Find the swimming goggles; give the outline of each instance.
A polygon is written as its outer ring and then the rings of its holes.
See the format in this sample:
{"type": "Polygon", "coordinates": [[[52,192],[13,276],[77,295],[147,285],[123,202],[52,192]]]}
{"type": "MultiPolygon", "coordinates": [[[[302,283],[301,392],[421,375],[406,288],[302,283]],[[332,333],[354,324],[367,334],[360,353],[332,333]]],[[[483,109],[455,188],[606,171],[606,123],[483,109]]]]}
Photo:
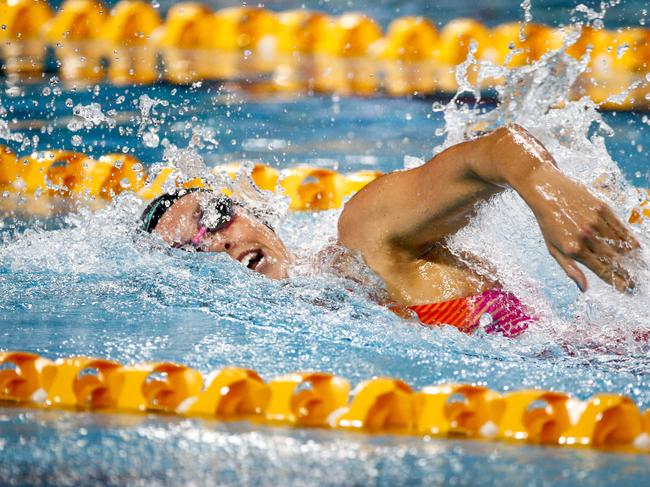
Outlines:
{"type": "Polygon", "coordinates": [[[233,215],[233,205],[242,208],[256,218],[272,231],[275,231],[267,220],[267,215],[233,200],[222,193],[216,194],[204,188],[185,188],[169,193],[164,193],[157,197],[148,204],[141,216],[141,230],[150,233],[154,230],[162,217],[173,205],[176,201],[187,195],[197,192],[205,194],[200,203],[201,215],[199,219],[199,229],[188,246],[192,245],[196,248],[200,243],[207,232],[220,230],[224,228],[231,222],[233,215]]]}
{"type": "Polygon", "coordinates": [[[196,248],[200,244],[207,232],[217,232],[227,227],[231,222],[233,218],[233,203],[232,199],[222,194],[218,194],[210,197],[205,201],[200,202],[201,215],[199,221],[199,229],[195,236],[191,240],[192,245],[196,248]]]}

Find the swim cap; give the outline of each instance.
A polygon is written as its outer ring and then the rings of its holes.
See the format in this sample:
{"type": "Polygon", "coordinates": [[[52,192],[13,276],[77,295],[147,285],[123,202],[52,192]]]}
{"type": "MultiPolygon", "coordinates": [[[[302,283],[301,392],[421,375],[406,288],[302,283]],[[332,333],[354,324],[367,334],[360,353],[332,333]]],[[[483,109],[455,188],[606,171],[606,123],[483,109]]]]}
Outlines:
{"type": "Polygon", "coordinates": [[[164,214],[171,208],[174,203],[184,196],[199,191],[206,191],[201,188],[184,188],[172,193],[163,193],[149,203],[143,212],[140,218],[141,222],[141,229],[149,233],[153,231],[164,214]]]}

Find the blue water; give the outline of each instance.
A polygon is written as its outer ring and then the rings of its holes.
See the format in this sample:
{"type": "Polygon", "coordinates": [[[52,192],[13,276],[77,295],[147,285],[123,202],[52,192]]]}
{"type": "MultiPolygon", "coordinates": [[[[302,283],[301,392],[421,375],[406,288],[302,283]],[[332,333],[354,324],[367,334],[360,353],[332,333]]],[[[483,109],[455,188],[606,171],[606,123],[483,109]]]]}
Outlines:
{"type": "MultiPolygon", "coordinates": [[[[499,391],[534,388],[568,391],[582,400],[599,391],[627,394],[643,409],[650,407],[650,362],[647,345],[630,342],[610,343],[593,330],[603,300],[618,299],[629,305],[610,317],[619,326],[638,319],[641,297],[618,298],[599,288],[582,298],[546,255],[540,241],[520,257],[513,246],[511,260],[524,259],[533,285],[549,298],[549,309],[577,333],[554,335],[544,329],[532,330],[519,340],[463,335],[451,328],[429,329],[399,318],[366,297],[363,289],[307,265],[308,270],[286,282],[271,282],[224,258],[210,259],[167,249],[137,233],[135,221],[143,205],[127,194],[113,205],[93,214],[83,211],[46,220],[4,213],[0,225],[0,350],[30,350],[51,358],[81,354],[112,359],[124,363],[169,360],[187,364],[205,373],[229,365],[254,368],[265,378],[296,370],[322,370],[336,373],[355,383],[376,375],[399,377],[416,387],[443,382],[481,383],[499,391]],[[587,318],[571,320],[581,310],[587,318]]],[[[73,413],[0,407],[0,484],[39,485],[449,485],[643,485],[650,469],[648,456],[467,441],[449,441],[274,428],[167,417],[73,413]]],[[[154,114],[160,140],[185,149],[198,128],[212,130],[194,149],[210,165],[247,158],[281,168],[306,163],[344,171],[402,169],[405,155],[428,159],[442,139],[443,118],[428,99],[305,97],[286,98],[247,93],[245,88],[204,84],[197,88],[166,85],[127,88],[63,86],[55,80],[7,91],[4,79],[1,99],[10,128],[32,143],[8,142],[19,153],[52,148],[80,150],[96,156],[111,152],[131,152],[149,167],[163,158],[163,146],[147,147],[136,132],[141,122],[135,101],[144,95],[169,101],[154,114]],[[96,102],[115,122],[73,132],[68,129],[74,105],[96,102]]],[[[604,113],[604,120],[615,132],[604,143],[628,182],[637,187],[650,187],[650,125],[641,113],[604,113]]],[[[305,263],[334,236],[337,212],[291,214],[279,232],[305,263]]],[[[397,15],[431,10],[427,2],[389,3],[350,5],[326,1],[318,7],[333,11],[363,7],[383,22],[397,15]]],[[[519,17],[515,2],[501,11],[451,1],[448,9],[436,8],[440,21],[473,12],[490,23],[519,17]]],[[[532,12],[551,21],[567,18],[565,5],[538,2],[532,12]]],[[[517,228],[501,238],[516,240],[517,228]]],[[[632,22],[622,14],[613,22],[632,22]]],[[[505,197],[504,212],[513,211],[505,197]]]]}
{"type": "MultiPolygon", "coordinates": [[[[160,127],[159,137],[179,146],[186,146],[191,131],[186,123],[211,128],[219,145],[207,143],[202,153],[208,166],[250,158],[278,168],[301,164],[329,167],[344,172],[371,169],[389,171],[403,167],[404,156],[408,155],[427,160],[432,156],[432,149],[445,139],[435,132],[445,126],[442,114],[432,110],[432,99],[375,98],[370,100],[332,96],[286,96],[256,94],[251,98],[242,87],[234,92],[216,83],[193,87],[166,84],[120,88],[104,85],[75,88],[63,85],[55,77],[53,82],[21,86],[21,96],[5,99],[4,103],[12,107],[10,120],[16,120],[11,126],[30,138],[36,135],[39,139],[38,150],[53,149],[81,150],[73,141],[74,134],[84,136],[83,149],[92,155],[120,152],[131,153],[147,164],[162,161],[164,147],[149,148],[143,145],[136,129],[141,119],[136,103],[144,95],[169,101],[169,107],[157,106],[158,120],[166,120],[160,127]],[[107,112],[115,109],[118,126],[109,131],[106,123],[73,133],[67,127],[72,117],[72,106],[97,103],[107,112]],[[127,132],[119,127],[135,129],[127,132]]],[[[616,134],[606,139],[608,150],[632,185],[650,187],[650,169],[647,163],[647,155],[650,148],[650,115],[636,112],[604,112],[604,119],[616,134]]],[[[8,146],[19,152],[29,151],[31,147],[20,151],[21,144],[8,142],[8,146]]],[[[486,102],[485,110],[493,107],[486,102]]]]}
{"type": "MultiPolygon", "coordinates": [[[[92,216],[84,214],[48,221],[3,219],[0,253],[0,341],[3,349],[31,350],[52,358],[80,354],[109,358],[124,363],[171,359],[207,372],[226,365],[249,366],[266,378],[295,370],[328,370],[356,382],[377,375],[400,377],[416,387],[447,381],[475,382],[500,390],[534,388],[568,391],[583,399],[600,390],[630,395],[643,409],[650,406],[650,365],[646,348],[603,353],[584,346],[568,354],[562,344],[534,334],[522,341],[460,335],[453,329],[427,329],[399,319],[331,275],[303,276],[279,284],[254,275],[227,259],[212,260],[161,248],[137,236],[134,222],[141,205],[127,196],[115,206],[92,216]]],[[[109,484],[182,481],[276,485],[283,482],[309,484],[314,477],[324,484],[438,484],[455,481],[465,485],[493,484],[493,475],[507,475],[514,485],[524,477],[535,485],[572,483],[575,469],[583,470],[583,483],[597,485],[604,477],[634,481],[647,473],[647,457],[476,443],[382,438],[287,430],[254,430],[245,424],[225,425],[177,419],[129,418],[6,409],[2,411],[3,435],[0,480],[13,482],[73,484],[82,479],[109,484]],[[511,469],[513,463],[529,464],[525,470],[511,469]]],[[[402,167],[404,154],[426,158],[442,139],[433,134],[444,122],[428,100],[300,98],[227,101],[232,99],[216,87],[197,89],[161,86],[123,90],[101,86],[98,92],[64,90],[59,96],[39,97],[44,85],[26,87],[24,96],[3,101],[14,107],[15,129],[28,137],[39,134],[38,148],[92,149],[93,154],[130,150],[148,165],[161,159],[162,147],[146,148],[135,135],[119,129],[134,126],[138,114],[131,102],[143,94],[170,100],[170,106],[157,109],[166,115],[158,136],[184,147],[191,132],[183,126],[195,117],[214,131],[219,144],[198,148],[209,165],[247,157],[283,168],[300,162],[324,165],[343,171],[377,168],[385,171],[402,167]],[[113,129],[103,125],[73,133],[66,128],[71,112],[67,98],[75,104],[95,102],[124,112],[113,129]],[[258,138],[291,142],[281,150],[269,150],[258,138]],[[83,148],[71,143],[75,134],[82,134],[83,148]],[[126,98],[120,105],[110,104],[121,94],[126,98]],[[178,115],[179,105],[190,109],[178,115]]],[[[637,113],[605,114],[617,134],[606,142],[631,183],[648,186],[647,148],[650,144],[650,130],[637,113]]],[[[324,243],[333,231],[336,212],[291,215],[282,235],[295,246],[304,245],[307,234],[324,243]]]]}
{"type": "Polygon", "coordinates": [[[647,457],[576,450],[520,446],[487,442],[448,440],[423,440],[406,437],[368,436],[337,432],[292,430],[281,428],[251,427],[245,424],[120,415],[90,415],[86,413],[60,413],[49,411],[6,410],[0,418],[3,430],[9,437],[23,440],[12,445],[10,454],[0,457],[0,467],[4,482],[15,485],[80,485],[107,485],[248,485],[343,486],[450,485],[471,486],[504,485],[553,486],[588,485],[643,485],[648,469],[647,457]]]}

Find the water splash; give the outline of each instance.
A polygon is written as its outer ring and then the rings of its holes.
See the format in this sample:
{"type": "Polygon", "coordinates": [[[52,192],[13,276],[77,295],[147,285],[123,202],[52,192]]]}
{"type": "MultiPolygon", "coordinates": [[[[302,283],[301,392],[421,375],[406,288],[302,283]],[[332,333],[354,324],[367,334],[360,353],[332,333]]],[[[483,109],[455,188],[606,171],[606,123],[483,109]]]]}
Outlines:
{"type": "Polygon", "coordinates": [[[619,104],[623,103],[634,90],[643,85],[648,81],[645,80],[636,80],[630,84],[627,88],[618,94],[614,94],[608,97],[605,101],[610,102],[615,104],[619,104]]]}
{"type": "Polygon", "coordinates": [[[158,114],[155,110],[157,106],[168,107],[170,103],[166,100],[154,99],[143,93],[136,103],[140,111],[138,130],[138,134],[141,138],[144,146],[152,148],[158,147],[160,140],[158,133],[161,125],[164,123],[165,117],[158,114]]]}
{"type": "MultiPolygon", "coordinates": [[[[85,353],[128,362],[147,360],[172,360],[189,364],[205,372],[226,365],[253,366],[266,377],[295,370],[329,370],[355,381],[378,375],[399,376],[417,387],[441,381],[469,381],[503,390],[508,387],[570,390],[583,397],[597,390],[624,392],[643,404],[649,404],[648,372],[650,364],[642,346],[629,338],[631,328],[644,326],[642,305],[647,302],[647,289],[640,289],[636,297],[621,296],[599,284],[582,297],[546,253],[532,214],[514,194],[505,194],[486,205],[472,225],[450,242],[453,247],[481,255],[493,262],[499,278],[543,315],[543,322],[517,341],[493,336],[464,336],[452,328],[429,329],[398,317],[377,302],[368,290],[381,290],[381,285],[365,282],[367,270],[355,260],[342,262],[335,244],[338,212],[286,214],[287,200],[256,189],[250,178],[251,163],[247,161],[236,179],[213,173],[207,154],[229,130],[228,123],[246,123],[244,117],[231,121],[241,106],[224,103],[225,125],[216,127],[211,119],[175,121],[151,93],[139,99],[141,138],[152,132],[159,136],[165,159],[149,172],[171,167],[182,181],[198,176],[230,191],[259,210],[276,210],[276,229],[299,259],[291,279],[280,283],[268,281],[223,256],[194,255],[167,248],[154,236],[138,233],[137,221],[144,204],[131,195],[122,195],[100,213],[82,211],[68,217],[54,230],[35,226],[10,234],[0,247],[0,317],[20,321],[3,335],[3,347],[26,348],[53,356],[85,353]],[[343,279],[331,270],[343,264],[362,280],[343,279]],[[179,123],[185,140],[172,139],[162,128],[175,132],[179,123]],[[575,333],[580,333],[583,345],[572,344],[575,333]]],[[[622,217],[635,201],[634,190],[625,184],[616,165],[606,153],[604,142],[610,131],[594,105],[586,99],[571,102],[570,91],[586,64],[559,53],[550,54],[537,64],[512,71],[480,62],[475,84],[459,73],[460,87],[480,97],[479,83],[501,76],[507,81],[497,90],[502,102],[491,112],[456,102],[435,110],[444,110],[446,140],[436,151],[506,122],[521,123],[546,145],[566,171],[607,197],[622,217]]],[[[249,129],[270,141],[276,136],[261,115],[249,129]]],[[[468,78],[476,72],[471,60],[464,66],[468,78]]],[[[343,115],[348,109],[345,98],[337,102],[343,115]]],[[[419,163],[415,158],[404,160],[410,167],[419,163]]]]}
{"type": "MultiPolygon", "coordinates": [[[[8,349],[27,349],[52,357],[84,355],[110,358],[125,363],[166,360],[185,363],[205,373],[227,365],[253,367],[265,378],[297,370],[327,370],[356,382],[377,375],[401,377],[416,388],[439,382],[472,382],[503,391],[526,388],[569,391],[581,399],[604,390],[630,395],[644,410],[650,406],[650,362],[646,351],[628,337],[648,309],[646,288],[633,297],[620,296],[601,284],[581,296],[544,251],[533,216],[514,194],[505,194],[486,205],[473,225],[453,243],[494,261],[500,278],[543,314],[544,323],[516,341],[496,336],[466,336],[451,328],[430,329],[397,317],[366,294],[367,286],[335,276],[330,270],[340,264],[336,251],[322,256],[322,249],[335,242],[338,212],[288,214],[277,231],[300,258],[294,277],[281,283],[266,280],[226,258],[184,253],[166,248],[153,236],[140,234],[136,226],[143,203],[127,193],[99,212],[81,211],[55,223],[0,221],[0,295],[1,347],[8,349]]],[[[621,484],[621,477],[636,485],[647,476],[647,462],[636,455],[462,442],[380,437],[297,430],[266,430],[258,425],[196,421],[179,418],[115,416],[18,409],[1,411],[4,437],[0,442],[0,477],[6,483],[52,483],[75,486],[92,480],[110,485],[184,483],[281,485],[346,484],[492,484],[494,478],[507,478],[514,485],[550,477],[568,485],[567,472],[579,472],[583,485],[621,484]]],[[[612,132],[589,100],[569,101],[570,82],[581,67],[559,56],[522,71],[509,72],[501,66],[480,65],[479,79],[508,77],[497,109],[487,113],[467,105],[445,106],[447,140],[437,150],[508,121],[521,123],[546,144],[565,170],[609,199],[622,218],[636,197],[605,150],[604,141],[612,132]]],[[[164,167],[173,166],[185,178],[195,175],[211,177],[201,140],[219,141],[218,135],[192,129],[189,143],[165,140],[162,129],[172,122],[151,110],[140,134],[143,147],[167,149],[164,167]]],[[[231,185],[242,197],[259,198],[250,180],[249,163],[234,182],[225,177],[215,184],[231,185]]],[[[271,139],[275,136],[256,124],[251,130],[271,139]]],[[[340,112],[350,111],[345,99],[340,102],[340,112]]],[[[373,99],[368,105],[373,113],[380,102],[373,99]]],[[[408,158],[404,164],[418,165],[417,158],[408,158]]]]}
{"type": "Polygon", "coordinates": [[[578,24],[582,19],[586,25],[591,25],[597,29],[604,29],[604,19],[608,11],[619,4],[621,0],[610,0],[608,1],[601,1],[600,6],[600,10],[593,9],[584,4],[578,4],[573,11],[572,21],[578,24]],[[580,17],[583,16],[584,20],[580,17]]]}
{"type": "Polygon", "coordinates": [[[2,98],[0,96],[0,139],[3,139],[7,141],[23,142],[24,138],[23,134],[19,133],[15,133],[10,129],[8,121],[5,118],[8,113],[7,109],[3,106],[2,102],[2,98]]]}
{"type": "Polygon", "coordinates": [[[106,123],[109,130],[115,127],[116,123],[114,119],[109,116],[102,111],[102,106],[98,103],[94,102],[86,105],[78,104],[73,107],[73,118],[67,125],[68,130],[72,132],[76,132],[83,129],[88,130],[106,123]]]}
{"type": "MultiPolygon", "coordinates": [[[[577,61],[566,54],[566,48],[578,38],[575,33],[558,52],[547,54],[534,64],[510,70],[479,62],[479,70],[487,69],[487,75],[479,76],[476,85],[469,82],[467,62],[459,66],[460,88],[454,100],[463,92],[480,93],[478,84],[487,77],[502,75],[506,82],[498,88],[499,102],[494,110],[486,112],[477,107],[450,103],[445,110],[447,139],[435,152],[507,123],[516,123],[526,128],[550,151],[563,171],[581,182],[610,204],[623,222],[640,200],[640,194],[628,184],[606,149],[605,138],[612,135],[612,130],[603,120],[594,103],[587,98],[571,101],[572,93],[587,65],[588,58],[577,61]]],[[[460,257],[464,252],[487,257],[494,266],[500,280],[534,306],[543,318],[544,332],[561,336],[557,340],[564,341],[571,337],[592,349],[594,343],[611,344],[610,350],[647,349],[647,342],[636,343],[633,337],[650,330],[645,310],[650,306],[649,274],[639,261],[633,263],[638,287],[633,296],[619,294],[590,274],[591,291],[584,295],[580,294],[549,255],[533,215],[520,198],[512,192],[502,195],[480,209],[478,216],[471,225],[450,239],[449,245],[460,257]]],[[[650,242],[643,227],[636,227],[637,238],[644,244],[640,261],[650,262],[650,242]]]]}
{"type": "Polygon", "coordinates": [[[520,6],[523,10],[524,17],[524,21],[521,25],[519,35],[519,40],[524,43],[525,37],[525,30],[527,25],[531,23],[533,19],[532,10],[532,0],[523,0],[520,6]]]}
{"type": "Polygon", "coordinates": [[[25,137],[21,134],[12,132],[7,121],[3,119],[0,119],[0,139],[3,139],[7,141],[22,142],[25,137]]]}

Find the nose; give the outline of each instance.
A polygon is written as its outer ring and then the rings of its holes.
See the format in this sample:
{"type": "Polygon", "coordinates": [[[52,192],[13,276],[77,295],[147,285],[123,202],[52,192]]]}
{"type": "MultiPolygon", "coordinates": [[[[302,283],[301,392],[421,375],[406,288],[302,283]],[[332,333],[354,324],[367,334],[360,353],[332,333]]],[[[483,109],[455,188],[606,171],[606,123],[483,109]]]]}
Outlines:
{"type": "Polygon", "coordinates": [[[228,238],[228,235],[223,232],[208,232],[203,239],[200,245],[201,249],[208,252],[224,252],[229,253],[233,248],[233,244],[232,239],[228,238]]]}

